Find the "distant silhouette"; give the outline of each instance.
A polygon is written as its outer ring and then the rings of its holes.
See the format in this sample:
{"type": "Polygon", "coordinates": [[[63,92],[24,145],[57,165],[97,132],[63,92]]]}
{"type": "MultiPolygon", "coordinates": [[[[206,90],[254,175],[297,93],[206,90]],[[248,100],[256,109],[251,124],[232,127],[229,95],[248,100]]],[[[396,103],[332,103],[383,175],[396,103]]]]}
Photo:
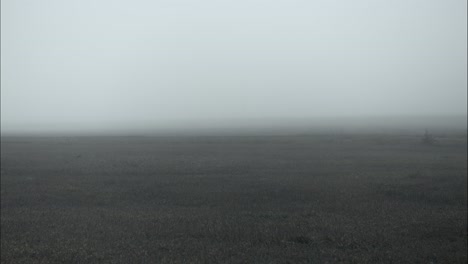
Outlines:
{"type": "Polygon", "coordinates": [[[422,143],[426,145],[430,145],[434,144],[436,140],[435,139],[428,131],[428,129],[425,129],[425,133],[422,139],[422,143]]]}

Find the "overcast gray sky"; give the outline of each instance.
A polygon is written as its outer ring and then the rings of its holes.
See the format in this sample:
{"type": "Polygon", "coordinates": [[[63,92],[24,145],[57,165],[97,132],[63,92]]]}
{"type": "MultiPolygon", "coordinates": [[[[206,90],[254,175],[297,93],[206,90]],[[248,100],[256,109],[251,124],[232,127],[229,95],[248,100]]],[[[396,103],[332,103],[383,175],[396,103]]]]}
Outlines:
{"type": "Polygon", "coordinates": [[[221,119],[302,118],[330,116],[429,115],[465,115],[467,110],[467,0],[303,0],[162,0],[158,1],[88,0],[1,0],[1,119],[2,131],[46,129],[110,128],[116,124],[127,126],[147,124],[151,128],[178,122],[221,119]]]}

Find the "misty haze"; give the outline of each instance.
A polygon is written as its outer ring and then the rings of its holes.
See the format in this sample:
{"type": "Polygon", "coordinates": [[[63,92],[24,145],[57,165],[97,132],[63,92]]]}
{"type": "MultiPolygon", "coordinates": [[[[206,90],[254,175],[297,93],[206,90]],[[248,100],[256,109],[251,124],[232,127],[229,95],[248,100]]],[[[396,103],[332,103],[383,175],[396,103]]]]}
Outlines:
{"type": "Polygon", "coordinates": [[[1,13],[1,263],[467,263],[467,2],[463,0],[355,0],[287,0],[205,0],[137,1],[2,0],[1,13]]]}

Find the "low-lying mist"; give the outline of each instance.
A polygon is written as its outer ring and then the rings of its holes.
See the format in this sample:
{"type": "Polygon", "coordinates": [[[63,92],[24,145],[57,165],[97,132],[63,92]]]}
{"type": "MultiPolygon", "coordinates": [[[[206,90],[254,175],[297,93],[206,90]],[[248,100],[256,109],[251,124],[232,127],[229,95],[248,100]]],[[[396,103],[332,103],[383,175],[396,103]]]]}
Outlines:
{"type": "Polygon", "coordinates": [[[467,116],[390,116],[358,117],[326,117],[304,118],[264,118],[250,119],[182,120],[167,122],[145,122],[123,123],[116,122],[87,124],[70,122],[66,124],[26,124],[14,126],[9,126],[15,128],[2,131],[2,136],[134,136],[179,136],[202,135],[206,136],[229,135],[287,135],[310,134],[336,134],[359,133],[400,134],[423,134],[425,130],[438,134],[466,134],[467,128],[467,116]]]}

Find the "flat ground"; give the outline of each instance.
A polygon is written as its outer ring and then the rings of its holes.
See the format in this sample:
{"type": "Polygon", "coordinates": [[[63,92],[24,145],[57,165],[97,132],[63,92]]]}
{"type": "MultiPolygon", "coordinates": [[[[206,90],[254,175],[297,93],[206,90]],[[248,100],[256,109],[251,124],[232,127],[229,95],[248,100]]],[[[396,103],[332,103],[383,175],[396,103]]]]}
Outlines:
{"type": "Polygon", "coordinates": [[[148,137],[2,138],[1,151],[1,263],[311,263],[467,263],[467,146],[466,135],[439,137],[437,144],[430,146],[421,145],[420,137],[397,135],[352,135],[340,138],[324,135],[311,136],[227,137],[148,137]]]}

